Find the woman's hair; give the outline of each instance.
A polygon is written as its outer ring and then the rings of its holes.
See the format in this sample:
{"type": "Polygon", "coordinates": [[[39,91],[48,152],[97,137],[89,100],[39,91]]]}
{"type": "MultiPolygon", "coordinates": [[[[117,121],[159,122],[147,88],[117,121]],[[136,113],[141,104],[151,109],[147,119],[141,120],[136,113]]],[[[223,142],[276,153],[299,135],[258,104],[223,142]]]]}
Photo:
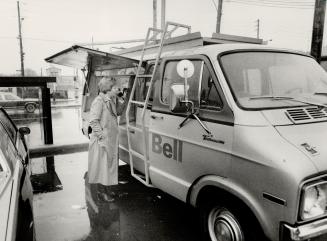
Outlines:
{"type": "Polygon", "coordinates": [[[102,77],[98,84],[99,91],[103,93],[105,93],[111,90],[112,86],[115,84],[116,84],[116,79],[111,77],[105,77],[107,76],[103,77],[102,77]],[[112,83],[113,85],[109,85],[112,83]]]}

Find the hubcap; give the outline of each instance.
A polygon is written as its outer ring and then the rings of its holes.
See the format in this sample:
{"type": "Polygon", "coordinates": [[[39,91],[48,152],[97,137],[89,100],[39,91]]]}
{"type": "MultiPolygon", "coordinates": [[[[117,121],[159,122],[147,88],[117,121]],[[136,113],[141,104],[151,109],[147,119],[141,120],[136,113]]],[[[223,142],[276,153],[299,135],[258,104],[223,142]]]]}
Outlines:
{"type": "Polygon", "coordinates": [[[27,109],[29,112],[34,111],[34,106],[32,105],[27,105],[27,109]]]}
{"type": "Polygon", "coordinates": [[[239,223],[234,215],[226,209],[225,208],[215,207],[210,212],[208,218],[208,228],[210,237],[212,241],[244,241],[244,238],[243,233],[239,224],[239,223]]]}

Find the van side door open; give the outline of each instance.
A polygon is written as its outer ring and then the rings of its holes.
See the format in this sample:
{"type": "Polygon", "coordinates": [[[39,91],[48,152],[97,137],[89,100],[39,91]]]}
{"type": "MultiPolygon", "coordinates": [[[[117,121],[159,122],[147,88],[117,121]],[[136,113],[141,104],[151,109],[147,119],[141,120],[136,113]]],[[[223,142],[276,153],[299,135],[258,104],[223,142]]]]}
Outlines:
{"type": "Polygon", "coordinates": [[[90,107],[94,99],[98,94],[98,83],[102,76],[112,76],[116,78],[118,82],[130,82],[130,80],[133,76],[132,71],[139,62],[138,60],[117,55],[76,45],[71,47],[45,59],[49,63],[57,64],[82,70],[85,76],[85,80],[82,99],[82,108],[83,134],[88,135],[88,123],[90,107]]]}
{"type": "Polygon", "coordinates": [[[173,113],[169,108],[169,94],[171,85],[184,83],[184,79],[177,74],[177,64],[184,58],[172,58],[164,60],[162,64],[162,72],[160,80],[160,87],[156,82],[155,91],[155,96],[150,116],[149,137],[150,175],[152,183],[157,187],[173,195],[181,200],[186,201],[187,193],[193,181],[205,174],[212,173],[223,177],[227,176],[228,171],[230,167],[230,155],[232,146],[233,128],[233,116],[222,93],[220,87],[209,60],[203,56],[191,56],[187,59],[193,63],[194,67],[194,75],[187,80],[188,98],[194,103],[194,107],[197,115],[200,119],[208,128],[211,132],[212,136],[208,139],[203,138],[207,134],[196,119],[191,118],[180,128],[179,126],[189,114],[185,113],[173,113]],[[215,166],[215,170],[206,170],[205,167],[212,167],[215,166]]]}

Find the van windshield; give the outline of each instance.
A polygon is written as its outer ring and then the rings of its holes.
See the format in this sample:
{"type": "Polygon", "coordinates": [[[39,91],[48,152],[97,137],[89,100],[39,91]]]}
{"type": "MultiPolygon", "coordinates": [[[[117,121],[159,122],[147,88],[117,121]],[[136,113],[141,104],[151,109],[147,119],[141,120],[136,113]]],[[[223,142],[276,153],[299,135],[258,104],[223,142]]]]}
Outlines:
{"type": "Polygon", "coordinates": [[[307,102],[325,104],[327,103],[327,74],[315,60],[309,57],[304,55],[280,52],[257,51],[255,52],[241,52],[225,54],[220,59],[225,76],[233,93],[235,100],[241,108],[252,109],[283,108],[287,107],[308,105],[307,102]],[[270,98],[275,96],[279,98],[270,98]],[[301,100],[304,102],[298,101],[293,100],[301,100]]]}

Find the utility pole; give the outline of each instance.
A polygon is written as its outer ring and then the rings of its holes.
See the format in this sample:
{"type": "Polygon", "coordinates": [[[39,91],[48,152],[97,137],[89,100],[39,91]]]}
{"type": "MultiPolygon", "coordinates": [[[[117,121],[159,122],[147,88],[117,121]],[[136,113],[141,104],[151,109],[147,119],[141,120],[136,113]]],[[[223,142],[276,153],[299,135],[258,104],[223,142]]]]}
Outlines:
{"type": "Polygon", "coordinates": [[[18,35],[20,46],[20,53],[21,69],[21,76],[22,76],[26,75],[24,73],[24,58],[23,45],[22,41],[21,26],[21,20],[22,20],[20,16],[20,12],[19,1],[17,1],[18,17],[19,37],[18,35]]]}
{"type": "Polygon", "coordinates": [[[164,30],[165,28],[165,18],[166,6],[166,2],[165,0],[161,0],[161,29],[164,30]]]}
{"type": "Polygon", "coordinates": [[[257,24],[256,26],[257,34],[257,39],[259,39],[260,35],[260,19],[258,19],[256,20],[257,24]]]}
{"type": "Polygon", "coordinates": [[[216,32],[219,33],[220,33],[221,23],[222,14],[222,10],[223,0],[219,0],[219,1],[217,9],[217,17],[216,32]]]}
{"type": "Polygon", "coordinates": [[[320,63],[321,59],[322,46],[325,16],[326,0],[316,0],[315,3],[315,8],[313,24],[312,38],[311,47],[311,55],[316,58],[317,62],[320,63]]]}
{"type": "Polygon", "coordinates": [[[157,29],[157,0],[153,0],[153,28],[157,29]]]}

